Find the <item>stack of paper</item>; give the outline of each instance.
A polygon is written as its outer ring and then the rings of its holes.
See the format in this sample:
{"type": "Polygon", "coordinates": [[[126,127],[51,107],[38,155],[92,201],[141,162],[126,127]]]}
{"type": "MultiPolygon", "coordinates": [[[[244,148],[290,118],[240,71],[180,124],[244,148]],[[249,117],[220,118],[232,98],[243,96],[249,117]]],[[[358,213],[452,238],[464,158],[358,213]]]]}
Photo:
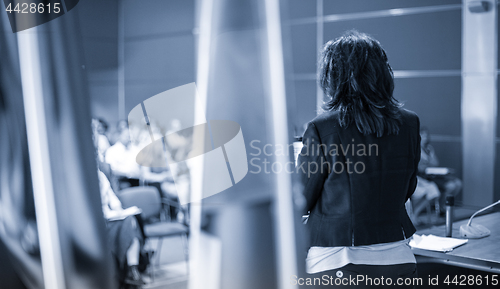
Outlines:
{"type": "Polygon", "coordinates": [[[447,252],[451,251],[455,248],[460,246],[468,242],[468,239],[461,239],[444,237],[440,237],[432,235],[424,235],[420,236],[416,234],[414,234],[412,239],[409,244],[411,247],[421,249],[436,251],[443,252],[447,252]]]}
{"type": "Polygon", "coordinates": [[[427,167],[425,170],[425,174],[430,175],[445,175],[449,173],[450,173],[450,169],[445,167],[427,167]]]}

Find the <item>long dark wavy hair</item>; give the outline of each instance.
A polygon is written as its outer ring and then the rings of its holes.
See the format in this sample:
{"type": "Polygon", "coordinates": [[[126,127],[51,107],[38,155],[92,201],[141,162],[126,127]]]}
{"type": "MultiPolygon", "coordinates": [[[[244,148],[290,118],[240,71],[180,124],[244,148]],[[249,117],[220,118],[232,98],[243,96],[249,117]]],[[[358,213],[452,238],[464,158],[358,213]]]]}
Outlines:
{"type": "Polygon", "coordinates": [[[360,132],[366,135],[374,133],[378,137],[388,134],[398,134],[401,118],[399,109],[402,105],[393,97],[394,83],[393,72],[388,60],[386,53],[379,42],[366,34],[351,29],[339,38],[327,42],[323,49],[319,67],[319,84],[329,99],[324,103],[323,108],[328,111],[335,110],[340,110],[340,127],[347,127],[354,122],[360,132]]]}

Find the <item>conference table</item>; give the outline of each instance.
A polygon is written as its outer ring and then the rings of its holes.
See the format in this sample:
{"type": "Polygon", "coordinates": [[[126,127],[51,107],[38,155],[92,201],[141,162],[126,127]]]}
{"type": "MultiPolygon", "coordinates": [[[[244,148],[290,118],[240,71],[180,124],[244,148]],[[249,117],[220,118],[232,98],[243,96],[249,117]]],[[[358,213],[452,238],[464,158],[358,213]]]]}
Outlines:
{"type": "MultiPolygon", "coordinates": [[[[500,212],[496,212],[476,217],[473,219],[472,224],[480,224],[491,230],[491,235],[487,237],[479,239],[469,239],[467,243],[447,253],[411,248],[417,260],[417,263],[439,263],[452,266],[456,266],[488,272],[500,273],[500,212]]],[[[430,234],[441,237],[445,237],[445,226],[444,225],[416,231],[417,235],[426,235],[430,234]]],[[[460,225],[467,224],[469,219],[453,222],[452,237],[456,238],[460,238],[459,233],[460,225]]]]}

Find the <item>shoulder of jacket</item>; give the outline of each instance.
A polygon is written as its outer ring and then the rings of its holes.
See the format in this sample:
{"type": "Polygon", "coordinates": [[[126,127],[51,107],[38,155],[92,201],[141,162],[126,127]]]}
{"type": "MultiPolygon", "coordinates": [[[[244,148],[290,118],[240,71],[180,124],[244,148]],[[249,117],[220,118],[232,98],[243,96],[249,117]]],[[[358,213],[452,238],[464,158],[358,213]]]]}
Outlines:
{"type": "Polygon", "coordinates": [[[326,129],[330,130],[335,129],[340,127],[339,120],[339,111],[326,111],[328,112],[324,112],[317,116],[312,120],[309,122],[312,123],[316,127],[318,131],[323,131],[326,129]]]}
{"type": "Polygon", "coordinates": [[[401,108],[400,111],[402,117],[403,123],[409,124],[408,125],[416,128],[419,129],[420,123],[420,121],[418,115],[414,112],[410,110],[403,108],[401,108]]]}

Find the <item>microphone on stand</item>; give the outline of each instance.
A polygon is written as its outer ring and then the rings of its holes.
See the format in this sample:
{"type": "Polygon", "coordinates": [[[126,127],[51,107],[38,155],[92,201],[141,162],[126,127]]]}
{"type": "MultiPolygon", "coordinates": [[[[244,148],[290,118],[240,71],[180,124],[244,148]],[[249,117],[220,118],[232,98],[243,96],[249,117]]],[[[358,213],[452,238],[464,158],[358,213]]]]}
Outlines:
{"type": "Polygon", "coordinates": [[[490,230],[483,226],[478,224],[472,225],[471,223],[473,218],[478,214],[489,209],[494,206],[500,204],[500,200],[474,213],[470,218],[467,224],[465,225],[460,226],[460,236],[466,238],[474,238],[472,239],[486,237],[490,235],[490,230]]]}
{"type": "Polygon", "coordinates": [[[454,198],[454,196],[446,196],[445,202],[446,214],[446,226],[445,224],[446,232],[446,237],[452,237],[453,214],[454,198]]]}

